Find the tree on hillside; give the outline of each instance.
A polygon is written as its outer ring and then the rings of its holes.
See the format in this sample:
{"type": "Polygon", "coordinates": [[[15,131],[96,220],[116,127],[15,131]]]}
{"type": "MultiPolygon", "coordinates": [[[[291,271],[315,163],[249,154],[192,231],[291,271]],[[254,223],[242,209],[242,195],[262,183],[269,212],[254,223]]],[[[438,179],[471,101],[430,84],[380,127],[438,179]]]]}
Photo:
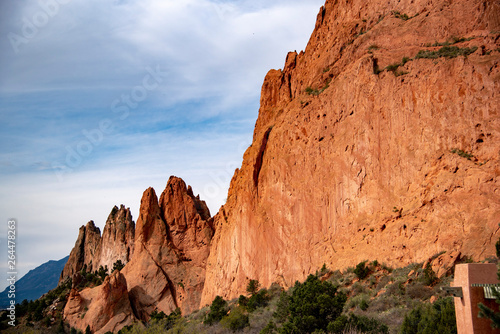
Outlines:
{"type": "Polygon", "coordinates": [[[312,333],[317,330],[321,330],[326,331],[329,323],[333,323],[342,313],[344,305],[347,299],[345,294],[338,291],[337,287],[327,281],[321,282],[316,275],[310,275],[304,283],[296,282],[292,294],[287,301],[287,312],[282,315],[288,318],[281,329],[281,333],[312,333]]]}
{"type": "Polygon", "coordinates": [[[259,290],[260,286],[260,284],[258,280],[257,280],[251,279],[253,280],[250,280],[247,286],[247,287],[246,291],[252,295],[252,296],[259,290]]]}

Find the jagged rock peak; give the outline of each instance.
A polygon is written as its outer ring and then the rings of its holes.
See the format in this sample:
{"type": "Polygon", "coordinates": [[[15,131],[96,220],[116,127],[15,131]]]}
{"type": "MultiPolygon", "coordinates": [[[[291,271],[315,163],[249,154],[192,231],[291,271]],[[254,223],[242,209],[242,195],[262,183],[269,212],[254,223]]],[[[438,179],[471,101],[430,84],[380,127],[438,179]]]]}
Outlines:
{"type": "Polygon", "coordinates": [[[102,236],[99,228],[95,225],[94,221],[90,221],[84,226],[80,226],[78,238],[60,277],[60,282],[80,271],[84,266],[87,271],[97,271],[101,265],[111,271],[115,262],[120,259],[124,264],[128,262],[133,253],[134,247],[135,226],[129,209],[122,205],[120,207],[114,206],[107,219],[102,236]]]}
{"type": "Polygon", "coordinates": [[[135,225],[129,208],[125,208],[122,204],[119,209],[115,205],[108,217],[103,233],[101,243],[97,252],[96,257],[99,259],[93,269],[97,270],[99,266],[107,267],[110,272],[112,271],[114,263],[119,260],[125,265],[130,259],[134,251],[135,231],[135,225]]]}

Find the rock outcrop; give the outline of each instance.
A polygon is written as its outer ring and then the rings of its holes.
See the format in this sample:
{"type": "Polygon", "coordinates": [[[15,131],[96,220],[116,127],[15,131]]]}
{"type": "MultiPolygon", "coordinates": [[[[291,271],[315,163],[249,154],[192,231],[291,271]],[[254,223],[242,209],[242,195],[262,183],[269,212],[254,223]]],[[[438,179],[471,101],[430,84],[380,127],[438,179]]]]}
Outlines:
{"type": "MultiPolygon", "coordinates": [[[[205,202],[193,194],[191,187],[187,187],[183,180],[171,176],[159,201],[153,188],[146,189],[142,197],[139,216],[135,228],[128,210],[114,208],[109,217],[99,246],[95,247],[97,254],[95,263],[99,265],[108,265],[118,259],[127,264],[120,272],[116,271],[100,286],[78,292],[73,289],[65,310],[65,319],[74,327],[84,330],[87,325],[101,333],[118,329],[137,319],[147,321],[154,310],[162,311],[168,314],[179,307],[183,314],[188,314],[199,308],[202,292],[204,287],[206,262],[210,251],[211,241],[214,232],[209,210],[205,202]],[[119,312],[111,313],[113,309],[122,310],[123,316],[119,312]]],[[[72,254],[85,245],[85,229],[83,229],[72,254]]],[[[73,275],[74,283],[78,281],[78,275],[73,275]]]]}
{"type": "Polygon", "coordinates": [[[131,259],[134,247],[135,224],[132,220],[130,209],[121,205],[121,208],[114,206],[107,219],[102,237],[100,230],[92,221],[81,227],[79,233],[77,240],[68,260],[60,276],[60,282],[72,277],[76,273],[80,271],[84,268],[89,272],[93,272],[98,270],[100,266],[108,268],[110,273],[113,269],[113,264],[120,259],[124,265],[131,259]]]}
{"type": "Polygon", "coordinates": [[[341,269],[365,260],[377,260],[393,266],[403,266],[412,262],[421,262],[442,251],[452,251],[477,261],[494,254],[494,243],[499,238],[500,194],[500,109],[500,23],[498,2],[478,0],[444,1],[411,0],[395,1],[327,0],[318,15],[316,26],[305,51],[288,53],[283,70],[272,70],[267,74],[262,88],[261,105],[252,144],[245,153],[242,165],[233,175],[226,203],[214,218],[216,232],[208,262],[202,306],[211,302],[217,294],[229,299],[244,292],[248,279],[258,279],[265,287],[276,281],[287,288],[325,264],[330,268],[341,269]]]}
{"type": "Polygon", "coordinates": [[[183,180],[171,176],[159,202],[154,190],[150,188],[144,192],[141,202],[140,214],[137,223],[135,238],[135,252],[130,262],[124,267],[123,272],[127,280],[130,297],[138,312],[137,316],[141,319],[146,320],[154,309],[168,313],[179,307],[184,315],[198,309],[204,285],[206,261],[210,252],[211,240],[214,233],[209,211],[204,201],[193,195],[191,188],[187,188],[183,180]]]}
{"type": "Polygon", "coordinates": [[[128,263],[134,251],[135,225],[129,208],[126,209],[122,204],[119,210],[115,205],[108,217],[103,232],[100,245],[97,250],[97,254],[98,260],[92,270],[97,270],[101,265],[108,268],[111,273],[114,264],[119,260],[124,264],[128,263]]]}
{"type": "Polygon", "coordinates": [[[71,327],[78,328],[85,330],[89,325],[92,333],[101,334],[109,331],[115,332],[123,327],[131,324],[136,319],[133,312],[129,299],[127,288],[127,283],[123,275],[117,270],[110,275],[106,277],[103,284],[95,288],[88,288],[79,292],[73,288],[71,291],[64,309],[64,320],[69,323],[71,327]]]}
{"type": "Polygon", "coordinates": [[[84,266],[87,268],[92,268],[92,262],[95,258],[97,249],[99,247],[101,240],[100,228],[96,227],[93,221],[89,221],[85,226],[80,227],[78,237],[74,247],[71,252],[68,260],[61,274],[59,282],[63,281],[67,278],[71,278],[76,273],[80,271],[84,266]]]}

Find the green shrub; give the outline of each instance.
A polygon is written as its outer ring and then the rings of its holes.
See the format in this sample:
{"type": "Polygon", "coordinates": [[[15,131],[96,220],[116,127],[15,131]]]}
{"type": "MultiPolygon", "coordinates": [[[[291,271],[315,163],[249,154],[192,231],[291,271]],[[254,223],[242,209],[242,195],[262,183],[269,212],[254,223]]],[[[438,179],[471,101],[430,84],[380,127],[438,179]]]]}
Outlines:
{"type": "Polygon", "coordinates": [[[444,46],[436,51],[424,50],[420,50],[415,57],[415,59],[426,58],[432,59],[436,59],[441,57],[450,58],[454,58],[459,56],[463,56],[465,57],[473,53],[477,50],[477,47],[475,46],[471,48],[466,47],[464,48],[460,48],[456,46],[444,46]]]}
{"type": "Polygon", "coordinates": [[[438,279],[431,266],[429,262],[424,269],[423,272],[422,281],[425,285],[429,286],[433,286],[438,280],[438,279]]]}
{"type": "Polygon", "coordinates": [[[249,326],[249,319],[248,315],[243,312],[242,308],[238,307],[236,307],[226,316],[221,320],[221,325],[234,331],[243,329],[244,328],[249,326]]]}
{"type": "Polygon", "coordinates": [[[303,283],[296,282],[288,303],[288,316],[286,321],[281,329],[280,333],[311,333],[317,330],[326,330],[329,323],[335,321],[341,314],[344,306],[347,299],[345,294],[337,291],[338,289],[331,283],[327,281],[321,282],[316,275],[309,275],[306,281],[303,283]]]}
{"type": "Polygon", "coordinates": [[[248,311],[252,312],[258,308],[267,306],[269,299],[268,293],[266,289],[263,289],[256,293],[249,298],[246,306],[248,311]]]}
{"type": "Polygon", "coordinates": [[[113,265],[113,269],[112,271],[118,270],[119,271],[126,265],[124,264],[123,264],[121,260],[117,260],[113,265]]]}
{"type": "Polygon", "coordinates": [[[218,296],[216,296],[210,307],[210,310],[206,317],[204,321],[204,324],[212,325],[217,322],[218,322],[226,315],[228,311],[227,307],[227,303],[222,297],[218,296]]]}
{"type": "Polygon", "coordinates": [[[472,160],[470,159],[474,156],[472,154],[459,149],[454,148],[450,150],[451,153],[458,154],[460,156],[469,160],[472,160]]]}
{"type": "Polygon", "coordinates": [[[360,303],[359,304],[359,308],[364,311],[366,311],[368,309],[369,305],[366,299],[361,299],[360,303]]]}
{"type": "Polygon", "coordinates": [[[241,306],[246,306],[248,303],[248,298],[246,296],[242,295],[240,295],[238,299],[238,304],[241,306]]]}
{"type": "Polygon", "coordinates": [[[253,295],[259,290],[260,286],[260,284],[258,280],[251,279],[253,280],[250,280],[247,286],[246,291],[252,295],[253,295]]]}
{"type": "Polygon", "coordinates": [[[277,303],[275,312],[273,313],[273,317],[276,319],[278,323],[284,323],[287,319],[289,315],[289,311],[290,297],[287,292],[283,291],[282,291],[279,298],[277,303]]]}
{"type": "Polygon", "coordinates": [[[370,271],[369,267],[366,266],[366,261],[365,261],[358,263],[358,264],[354,270],[354,273],[361,281],[369,275],[370,271]]]}
{"type": "Polygon", "coordinates": [[[410,18],[407,14],[403,13],[403,14],[398,11],[392,11],[393,15],[397,18],[401,19],[405,21],[410,19],[410,18]]]}
{"type": "Polygon", "coordinates": [[[456,321],[454,303],[452,296],[446,298],[437,300],[434,304],[424,304],[411,311],[405,318],[402,325],[400,333],[403,334],[409,334],[432,333],[446,334],[457,333],[456,321]]]}
{"type": "Polygon", "coordinates": [[[277,327],[271,319],[268,324],[260,331],[260,334],[272,334],[277,332],[277,327]]]}

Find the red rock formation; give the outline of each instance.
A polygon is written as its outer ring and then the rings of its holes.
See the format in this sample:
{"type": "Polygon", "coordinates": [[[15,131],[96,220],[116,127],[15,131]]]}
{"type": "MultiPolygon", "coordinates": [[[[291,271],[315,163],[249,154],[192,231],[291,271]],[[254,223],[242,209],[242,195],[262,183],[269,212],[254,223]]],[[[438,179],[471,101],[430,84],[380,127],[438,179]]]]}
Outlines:
{"type": "Polygon", "coordinates": [[[98,334],[105,333],[109,331],[114,332],[125,326],[130,325],[136,319],[131,306],[127,290],[127,283],[124,276],[119,271],[115,271],[112,275],[106,277],[103,284],[95,288],[89,288],[79,291],[72,289],[64,310],[64,320],[69,323],[71,327],[78,328],[84,330],[89,326],[92,332],[98,334]]]}
{"type": "Polygon", "coordinates": [[[71,252],[68,260],[60,276],[60,282],[80,271],[85,266],[90,269],[92,266],[92,262],[95,258],[96,253],[101,241],[100,229],[94,225],[94,221],[89,221],[86,226],[82,226],[79,230],[79,234],[74,247],[71,252]]]}
{"type": "Polygon", "coordinates": [[[216,295],[233,298],[244,292],[248,279],[258,279],[265,287],[276,281],[286,287],[314,272],[324,263],[330,268],[339,269],[354,265],[363,260],[377,260],[395,266],[424,261],[440,251],[451,251],[478,260],[494,254],[494,243],[499,238],[498,218],[500,214],[500,122],[499,111],[500,71],[499,4],[495,1],[470,0],[450,1],[407,0],[399,1],[327,0],[318,15],[316,26],[305,52],[288,54],[284,69],[269,71],[262,88],[261,105],[252,144],[245,153],[242,165],[234,174],[226,203],[214,218],[216,231],[208,263],[202,306],[211,302],[216,295]],[[420,50],[438,51],[446,41],[458,49],[478,47],[476,51],[467,56],[432,57],[438,54],[427,53],[427,58],[415,58],[420,50]]]}
{"type": "MultiPolygon", "coordinates": [[[[99,265],[114,263],[118,258],[127,263],[121,271],[113,273],[112,280],[103,282],[105,287],[99,286],[92,289],[86,289],[79,293],[73,290],[65,310],[65,318],[74,328],[85,329],[88,324],[92,330],[106,331],[119,329],[135,319],[148,320],[150,315],[154,310],[163,311],[168,314],[179,307],[183,314],[188,314],[199,308],[205,277],[205,269],[213,234],[212,220],[205,202],[194,196],[191,187],[187,187],[183,180],[171,176],[159,202],[153,188],[146,189],[142,197],[139,217],[135,229],[135,237],[130,237],[134,227],[129,210],[114,208],[107,221],[101,244],[96,255],[99,265]],[[123,310],[124,314],[120,316],[118,311],[110,313],[114,309],[123,310]],[[134,240],[133,248],[130,248],[130,240],[134,240]],[[123,300],[118,298],[119,294],[124,294],[123,300]],[[130,258],[122,256],[131,254],[130,258]]],[[[85,244],[84,239],[77,244],[85,244]]],[[[74,276],[75,283],[79,277],[74,276]]]]}
{"type": "Polygon", "coordinates": [[[102,238],[99,228],[95,226],[92,220],[85,226],[81,226],[78,238],[67,262],[61,274],[60,282],[78,272],[85,266],[87,271],[97,271],[100,266],[107,266],[110,273],[113,269],[113,265],[117,260],[121,260],[124,264],[128,262],[133,253],[135,229],[135,225],[131,217],[130,209],[121,205],[120,210],[115,206],[112,210],[107,219],[102,238]]]}
{"type": "Polygon", "coordinates": [[[153,189],[150,188],[144,192],[141,202],[140,214],[137,222],[135,238],[135,251],[130,263],[125,266],[123,272],[127,280],[129,293],[141,319],[147,319],[152,311],[156,309],[169,313],[179,307],[184,315],[198,309],[204,284],[206,260],[209,253],[213,230],[209,211],[204,201],[193,195],[191,188],[187,188],[185,182],[178,178],[171,176],[159,202],[153,189]]]}
{"type": "Polygon", "coordinates": [[[135,224],[132,220],[130,209],[121,205],[120,209],[115,206],[108,217],[103,232],[101,242],[97,250],[97,258],[99,259],[93,269],[94,271],[98,270],[99,266],[108,267],[109,271],[112,271],[114,263],[120,260],[124,265],[128,262],[133,254],[134,248],[135,224]]]}

